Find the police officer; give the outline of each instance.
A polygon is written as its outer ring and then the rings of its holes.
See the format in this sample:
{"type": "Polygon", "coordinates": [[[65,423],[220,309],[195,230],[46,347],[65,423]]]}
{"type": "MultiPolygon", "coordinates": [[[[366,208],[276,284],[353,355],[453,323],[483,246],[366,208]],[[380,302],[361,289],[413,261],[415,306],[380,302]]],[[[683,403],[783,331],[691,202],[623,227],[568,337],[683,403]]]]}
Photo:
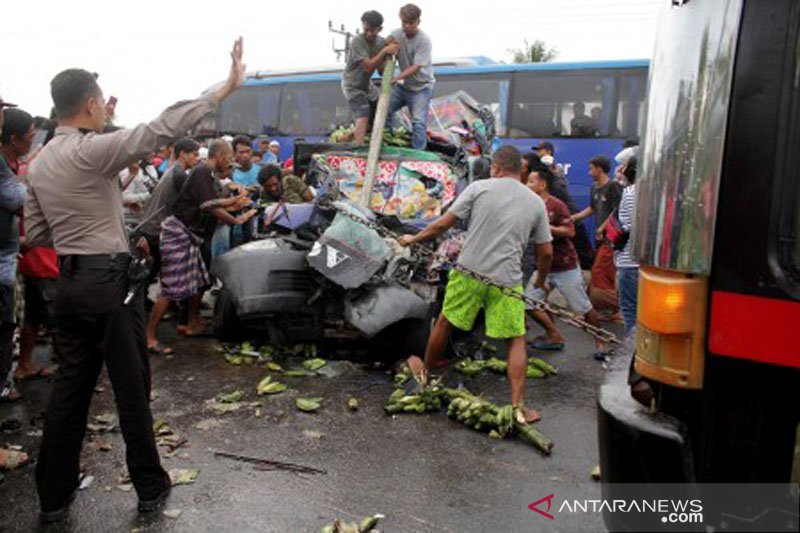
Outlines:
{"type": "Polygon", "coordinates": [[[106,122],[105,98],[93,75],[85,70],[71,69],[61,72],[51,81],[51,92],[59,122],[55,136],[29,168],[25,223],[26,233],[31,245],[53,242],[61,267],[55,311],[61,326],[59,342],[63,358],[47,408],[43,438],[36,473],[42,522],[54,522],[64,518],[79,484],[79,459],[91,398],[101,367],[105,363],[113,388],[126,449],[126,459],[131,479],[138,495],[140,512],[153,512],[169,493],[170,483],[160,461],[152,429],[152,415],[149,408],[150,374],[145,340],[143,295],[124,303],[130,287],[127,271],[131,260],[127,233],[124,225],[118,172],[159,146],[168,144],[196,125],[243,82],[242,38],[234,43],[229,79],[217,90],[196,100],[175,103],[150,123],[98,136],[106,122]]]}

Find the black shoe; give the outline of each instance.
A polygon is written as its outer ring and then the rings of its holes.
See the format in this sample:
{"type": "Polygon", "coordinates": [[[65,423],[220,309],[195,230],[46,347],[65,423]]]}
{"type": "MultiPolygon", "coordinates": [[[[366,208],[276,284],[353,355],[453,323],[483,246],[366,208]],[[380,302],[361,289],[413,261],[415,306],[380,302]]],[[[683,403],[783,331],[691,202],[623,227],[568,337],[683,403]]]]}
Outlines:
{"type": "Polygon", "coordinates": [[[60,507],[51,511],[47,511],[41,510],[39,514],[40,521],[47,524],[59,522],[65,518],[69,510],[71,504],[74,500],[77,492],[76,488],[67,499],[65,503],[60,507]]]}
{"type": "Polygon", "coordinates": [[[146,500],[140,499],[138,503],[138,511],[142,513],[150,513],[156,511],[169,495],[171,491],[171,481],[167,478],[161,492],[157,496],[152,499],[148,499],[146,500]]]}

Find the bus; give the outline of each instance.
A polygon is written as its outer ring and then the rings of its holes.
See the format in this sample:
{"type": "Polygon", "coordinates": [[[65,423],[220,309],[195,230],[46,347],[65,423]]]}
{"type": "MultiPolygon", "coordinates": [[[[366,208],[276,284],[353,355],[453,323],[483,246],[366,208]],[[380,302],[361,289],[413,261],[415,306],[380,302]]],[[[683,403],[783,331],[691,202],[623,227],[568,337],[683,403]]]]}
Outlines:
{"type": "MultiPolygon", "coordinates": [[[[691,0],[664,6],[649,75],[649,89],[639,165],[632,242],[640,263],[636,337],[631,345],[633,367],[624,364],[608,374],[598,393],[598,435],[604,498],[613,499],[619,484],[715,483],[788,484],[800,481],[800,183],[800,3],[784,0],[691,0]]],[[[728,517],[706,517],[709,530],[758,530],[772,513],[749,506],[764,485],[754,486],[740,495],[740,511],[728,517]]],[[[796,493],[793,505],[769,530],[798,530],[796,493]]],[[[636,531],[628,516],[605,516],[610,530],[636,531]]]]}
{"type": "MultiPolygon", "coordinates": [[[[514,145],[526,152],[541,141],[550,141],[555,147],[555,159],[564,166],[572,195],[581,209],[589,204],[588,160],[593,156],[603,154],[611,158],[620,151],[625,139],[637,136],[642,122],[649,61],[635,60],[571,63],[499,64],[482,56],[435,63],[434,98],[462,90],[493,111],[497,132],[501,142],[514,145]],[[593,128],[571,128],[577,104],[583,106],[585,115],[591,119],[593,128]]],[[[227,98],[204,129],[215,134],[247,134],[251,136],[266,135],[281,142],[281,160],[292,156],[294,140],[298,138],[313,142],[324,140],[337,126],[352,122],[341,88],[341,68],[299,72],[257,72],[248,75],[242,87],[227,98]]]]}

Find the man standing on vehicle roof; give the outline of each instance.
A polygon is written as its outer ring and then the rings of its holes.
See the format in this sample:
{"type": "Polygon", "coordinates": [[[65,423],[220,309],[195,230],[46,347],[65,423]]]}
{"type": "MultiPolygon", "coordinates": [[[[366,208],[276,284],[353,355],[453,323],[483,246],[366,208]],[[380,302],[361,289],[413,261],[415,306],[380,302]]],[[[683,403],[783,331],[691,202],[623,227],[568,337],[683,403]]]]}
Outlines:
{"type": "Polygon", "coordinates": [[[409,366],[416,376],[424,381],[424,371],[436,368],[454,327],[467,331],[471,330],[475,319],[481,308],[485,310],[487,337],[508,340],[508,375],[511,386],[512,405],[516,408],[518,418],[530,423],[540,420],[539,413],[523,405],[526,380],[525,302],[505,293],[510,290],[522,294],[522,255],[529,238],[533,234],[537,260],[537,276],[532,286],[542,288],[548,275],[553,254],[549,221],[543,200],[520,182],[521,158],[519,151],[511,146],[502,146],[492,156],[492,178],[475,182],[466,188],[445,214],[416,235],[403,235],[397,241],[403,246],[414,245],[438,237],[458,221],[469,218],[469,229],[455,269],[450,272],[443,308],[428,341],[423,368],[418,358],[409,358],[409,366]],[[461,271],[459,267],[490,278],[492,286],[461,271]]]}
{"type": "Polygon", "coordinates": [[[378,11],[366,11],[361,18],[363,32],[351,39],[346,54],[346,63],[342,78],[342,89],[349,106],[350,111],[355,121],[355,143],[363,145],[366,134],[368,124],[374,113],[375,106],[380,93],[371,80],[372,76],[376,69],[381,68],[388,57],[397,53],[399,47],[398,43],[386,44],[386,40],[378,35],[382,29],[383,17],[378,11]]]}
{"type": "Polygon", "coordinates": [[[407,4],[400,9],[402,28],[393,31],[386,41],[399,43],[398,61],[401,72],[392,79],[393,87],[388,113],[391,118],[402,108],[408,106],[412,124],[412,148],[423,151],[427,144],[427,117],[435,79],[433,73],[431,41],[427,34],[419,29],[421,9],[413,4],[407,4]]]}
{"type": "Polygon", "coordinates": [[[129,265],[131,261],[129,237],[124,225],[118,172],[159,145],[181,136],[215,110],[221,101],[242,84],[245,68],[242,59],[242,40],[237,40],[230,55],[232,60],[227,81],[213,92],[196,99],[177,102],[152,122],[100,136],[106,121],[105,98],[92,73],[79,69],[68,69],[53,77],[51,91],[59,121],[55,138],[47,144],[29,168],[25,226],[28,243],[33,246],[52,241],[60,260],[60,276],[55,308],[60,327],[59,340],[62,358],[47,408],[42,443],[37,463],[36,478],[41,508],[40,518],[47,523],[64,519],[79,485],[79,458],[86,427],[86,421],[97,378],[104,364],[111,380],[125,444],[128,470],[139,499],[139,512],[154,512],[170,491],[170,479],[162,467],[153,432],[153,421],[150,409],[150,375],[144,328],[144,300],[141,292],[130,299],[129,265]]]}

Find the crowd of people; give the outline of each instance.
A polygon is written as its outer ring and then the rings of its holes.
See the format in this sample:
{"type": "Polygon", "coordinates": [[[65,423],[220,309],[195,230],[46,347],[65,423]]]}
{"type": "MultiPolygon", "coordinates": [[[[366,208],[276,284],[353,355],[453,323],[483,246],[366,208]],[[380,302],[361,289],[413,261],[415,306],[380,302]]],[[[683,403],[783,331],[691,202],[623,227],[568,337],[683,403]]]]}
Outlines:
{"type": "MultiPolygon", "coordinates": [[[[245,135],[199,140],[184,136],[243,82],[242,41],[235,42],[228,81],[208,95],[171,106],[152,122],[129,129],[115,128],[111,122],[117,99],[105,100],[96,75],[81,69],[67,69],[51,80],[51,92],[58,125],[44,140],[43,147],[33,147],[37,129],[33,116],[0,100],[0,403],[21,400],[15,381],[55,375],[36,472],[43,521],[62,520],[77,488],[80,452],[91,395],[101,367],[106,365],[114,390],[126,447],[129,472],[143,512],[154,510],[170,490],[155,444],[149,405],[150,389],[149,355],[174,351],[158,339],[158,326],[171,305],[179,315],[177,333],[189,336],[201,334],[207,328],[199,316],[203,295],[211,286],[210,269],[214,256],[257,236],[266,220],[257,216],[256,202],[295,203],[312,201],[316,191],[292,172],[292,161],[281,164],[279,142],[263,137],[253,139],[245,135]],[[53,336],[53,365],[36,366],[32,353],[38,336],[53,336]],[[158,279],[158,293],[145,319],[146,289],[158,279]],[[134,269],[142,258],[151,268],[142,281],[134,269]],[[13,373],[14,335],[19,331],[19,361],[13,373]]],[[[627,334],[635,325],[637,265],[625,236],[630,232],[635,205],[636,143],[618,154],[616,176],[610,177],[611,161],[602,154],[591,159],[588,170],[593,180],[590,205],[581,211],[570,196],[563,166],[556,161],[554,144],[544,141],[524,155],[509,145],[493,152],[490,168],[474,168],[475,181],[464,189],[446,213],[420,233],[399,238],[400,245],[409,246],[438,237],[458,223],[467,230],[457,267],[450,274],[442,312],[431,334],[424,358],[410,358],[410,369],[424,381],[427,372],[437,369],[453,328],[471,330],[478,312],[484,308],[487,336],[507,341],[511,400],[521,420],[534,423],[542,415],[524,404],[527,316],[544,330],[531,344],[537,350],[562,350],[566,341],[549,314],[508,295],[508,289],[542,300],[558,289],[570,309],[594,326],[621,311],[627,334]],[[595,216],[597,251],[593,254],[582,220],[595,216]],[[581,266],[585,256],[593,261],[588,289],[581,266]]],[[[356,124],[356,141],[362,143],[378,97],[370,77],[391,56],[398,56],[399,72],[393,80],[389,113],[408,107],[412,122],[412,147],[425,149],[427,115],[434,82],[430,38],[419,29],[421,9],[411,3],[400,9],[401,28],[381,39],[383,16],[372,10],[362,15],[363,31],[350,42],[342,86],[356,124]]],[[[17,467],[29,459],[25,453],[0,447],[0,470],[17,467]]],[[[598,340],[594,357],[604,360],[612,349],[598,340]]]]}

